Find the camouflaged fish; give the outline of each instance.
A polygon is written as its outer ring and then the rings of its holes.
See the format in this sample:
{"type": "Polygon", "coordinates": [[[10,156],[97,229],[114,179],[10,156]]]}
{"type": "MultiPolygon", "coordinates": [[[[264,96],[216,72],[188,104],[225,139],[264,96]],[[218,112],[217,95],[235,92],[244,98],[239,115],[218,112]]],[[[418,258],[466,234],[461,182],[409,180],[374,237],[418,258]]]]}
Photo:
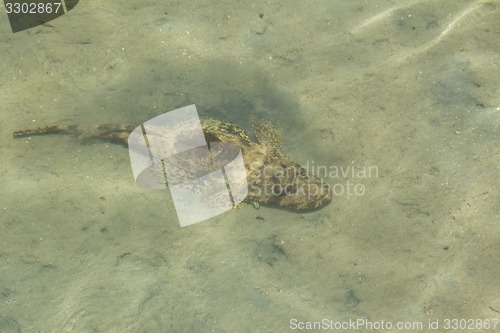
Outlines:
{"type": "MultiPolygon", "coordinates": [[[[332,201],[331,192],[328,184],[309,173],[309,171],[292,160],[282,152],[282,142],[278,129],[268,121],[252,118],[252,128],[258,142],[252,142],[244,130],[234,124],[222,122],[210,118],[201,120],[202,128],[207,142],[230,142],[240,147],[247,173],[248,194],[245,200],[257,207],[261,204],[280,207],[296,211],[315,209],[322,207],[332,201]]],[[[127,146],[129,134],[135,129],[137,125],[128,125],[109,124],[105,125],[55,125],[30,128],[13,132],[14,138],[28,137],[37,135],[66,134],[79,136],[81,142],[96,139],[127,146]]]]}

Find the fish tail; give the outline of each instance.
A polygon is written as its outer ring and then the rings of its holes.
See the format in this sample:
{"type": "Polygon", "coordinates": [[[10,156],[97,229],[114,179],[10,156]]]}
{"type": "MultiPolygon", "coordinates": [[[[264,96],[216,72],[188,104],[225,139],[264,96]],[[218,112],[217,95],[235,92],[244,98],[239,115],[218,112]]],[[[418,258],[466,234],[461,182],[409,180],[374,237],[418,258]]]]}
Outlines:
{"type": "Polygon", "coordinates": [[[76,129],[76,125],[50,125],[48,126],[43,126],[14,131],[13,133],[13,137],[16,138],[44,135],[59,134],[73,134],[76,129]]]}

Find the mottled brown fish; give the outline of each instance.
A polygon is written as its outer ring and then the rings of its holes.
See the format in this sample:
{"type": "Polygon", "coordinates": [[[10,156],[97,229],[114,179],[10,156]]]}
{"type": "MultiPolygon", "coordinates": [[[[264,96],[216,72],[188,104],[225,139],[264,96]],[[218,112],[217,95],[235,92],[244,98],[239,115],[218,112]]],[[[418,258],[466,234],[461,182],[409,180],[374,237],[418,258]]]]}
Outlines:
{"type": "MultiPolygon", "coordinates": [[[[244,130],[234,124],[221,122],[210,118],[201,120],[202,128],[207,142],[229,142],[235,144],[241,148],[242,153],[247,173],[248,195],[245,200],[257,207],[261,204],[273,206],[273,205],[297,211],[315,209],[322,207],[331,202],[331,192],[328,184],[309,173],[309,171],[292,160],[281,151],[281,137],[276,127],[269,122],[252,118],[252,128],[258,142],[252,142],[244,130]]],[[[132,125],[106,124],[108,125],[55,125],[38,127],[15,131],[14,138],[26,137],[38,135],[63,134],[77,135],[83,142],[90,139],[97,139],[124,145],[128,145],[128,136],[137,126],[132,125]]]]}

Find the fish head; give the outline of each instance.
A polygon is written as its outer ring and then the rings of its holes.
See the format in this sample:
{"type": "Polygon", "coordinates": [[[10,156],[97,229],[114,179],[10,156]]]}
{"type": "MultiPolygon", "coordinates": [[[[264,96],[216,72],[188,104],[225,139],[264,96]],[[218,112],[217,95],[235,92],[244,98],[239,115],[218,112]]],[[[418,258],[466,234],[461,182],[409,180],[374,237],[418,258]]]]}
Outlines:
{"type": "Polygon", "coordinates": [[[326,205],[331,202],[332,198],[330,186],[324,180],[314,176],[305,168],[294,162],[287,155],[280,154],[261,162],[254,160],[255,164],[250,169],[248,180],[249,182],[249,196],[251,200],[265,204],[276,205],[287,209],[299,211],[317,209],[326,205]]]}

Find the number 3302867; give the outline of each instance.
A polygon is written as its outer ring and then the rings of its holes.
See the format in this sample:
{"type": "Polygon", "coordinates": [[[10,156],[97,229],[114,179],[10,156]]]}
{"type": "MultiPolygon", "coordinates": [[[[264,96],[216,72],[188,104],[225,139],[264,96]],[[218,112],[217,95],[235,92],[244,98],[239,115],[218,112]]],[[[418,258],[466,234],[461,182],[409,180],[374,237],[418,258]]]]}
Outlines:
{"type": "Polygon", "coordinates": [[[58,13],[61,8],[61,3],[5,3],[5,6],[7,14],[21,14],[19,13],[26,14],[40,14],[45,13],[49,14],[54,13],[58,13]]]}

